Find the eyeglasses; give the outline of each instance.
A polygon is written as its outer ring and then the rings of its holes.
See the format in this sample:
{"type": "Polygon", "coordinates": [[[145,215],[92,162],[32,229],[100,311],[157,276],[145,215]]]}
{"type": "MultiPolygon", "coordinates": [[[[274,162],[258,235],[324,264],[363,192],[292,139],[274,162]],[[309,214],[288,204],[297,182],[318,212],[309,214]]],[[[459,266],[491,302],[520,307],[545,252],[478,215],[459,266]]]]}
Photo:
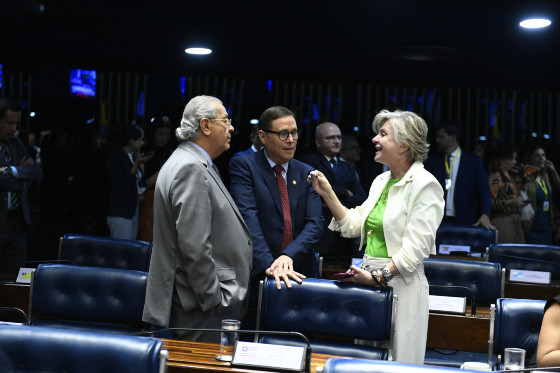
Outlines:
{"type": "Polygon", "coordinates": [[[218,118],[209,119],[212,121],[220,121],[225,123],[228,128],[231,126],[232,126],[232,120],[228,118],[224,118],[222,119],[218,118]]]}
{"type": "Polygon", "coordinates": [[[293,140],[297,140],[301,134],[303,130],[294,130],[290,132],[285,130],[284,131],[280,131],[264,130],[264,132],[269,133],[273,133],[277,134],[279,139],[282,141],[286,141],[291,134],[293,140]]]}
{"type": "Polygon", "coordinates": [[[338,135],[331,135],[333,136],[321,137],[320,138],[324,139],[329,142],[332,141],[336,140],[340,141],[342,140],[342,136],[338,135]]]}

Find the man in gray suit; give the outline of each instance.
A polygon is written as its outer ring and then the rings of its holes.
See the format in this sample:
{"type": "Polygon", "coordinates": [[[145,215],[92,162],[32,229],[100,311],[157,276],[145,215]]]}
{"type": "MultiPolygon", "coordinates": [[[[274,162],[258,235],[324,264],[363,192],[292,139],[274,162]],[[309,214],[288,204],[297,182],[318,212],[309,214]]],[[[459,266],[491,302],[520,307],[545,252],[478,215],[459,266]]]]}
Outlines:
{"type": "MultiPolygon", "coordinates": [[[[226,111],[220,100],[209,96],[197,96],[186,105],[181,122],[176,134],[181,143],[161,169],[156,184],[154,200],[154,243],[150,266],[143,320],[156,326],[179,328],[220,328],[222,319],[232,318],[240,320],[246,309],[252,261],[252,248],[251,235],[230,195],[221,180],[213,160],[229,149],[233,127],[226,111]]],[[[176,338],[202,341],[219,342],[219,333],[181,332],[175,334],[176,338]]]]}

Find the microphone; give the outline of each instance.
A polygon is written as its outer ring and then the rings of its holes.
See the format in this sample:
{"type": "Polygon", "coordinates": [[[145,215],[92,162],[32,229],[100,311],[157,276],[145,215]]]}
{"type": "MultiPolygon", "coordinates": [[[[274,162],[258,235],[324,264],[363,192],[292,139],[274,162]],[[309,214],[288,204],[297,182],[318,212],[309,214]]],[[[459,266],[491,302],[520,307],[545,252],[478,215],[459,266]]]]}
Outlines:
{"type": "Polygon", "coordinates": [[[29,324],[29,321],[27,316],[25,312],[19,308],[15,307],[0,307],[0,311],[14,311],[22,315],[25,321],[24,320],[24,324],[29,324]]]}
{"type": "Polygon", "coordinates": [[[252,334],[265,334],[272,335],[295,336],[304,340],[307,346],[306,351],[305,372],[310,373],[311,369],[311,353],[312,351],[309,339],[302,333],[290,331],[267,331],[263,330],[231,329],[207,328],[165,328],[152,331],[143,331],[132,334],[135,335],[143,335],[152,336],[159,333],[167,331],[177,331],[200,332],[212,332],[229,333],[252,334]]]}
{"type": "Polygon", "coordinates": [[[547,264],[553,264],[559,266],[560,266],[560,263],[553,261],[541,259],[524,257],[522,256],[518,256],[503,254],[494,253],[490,253],[492,256],[508,258],[521,260],[524,261],[539,262],[547,264]]]}
{"type": "Polygon", "coordinates": [[[456,285],[433,285],[429,284],[429,287],[439,288],[446,289],[444,288],[466,290],[471,293],[471,316],[475,316],[476,314],[476,298],[473,290],[468,287],[464,286],[456,285]]]}

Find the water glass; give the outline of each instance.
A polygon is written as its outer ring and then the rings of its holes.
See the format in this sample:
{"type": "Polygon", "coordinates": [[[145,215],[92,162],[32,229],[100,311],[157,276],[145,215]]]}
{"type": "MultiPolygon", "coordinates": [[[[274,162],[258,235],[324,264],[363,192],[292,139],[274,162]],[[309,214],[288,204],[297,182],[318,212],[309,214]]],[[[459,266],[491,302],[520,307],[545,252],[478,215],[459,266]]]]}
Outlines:
{"type": "Polygon", "coordinates": [[[515,370],[524,369],[525,358],[526,350],[519,348],[505,348],[504,357],[504,370],[515,370]]]}
{"type": "MultiPolygon", "coordinates": [[[[221,332],[220,354],[216,359],[223,361],[231,361],[236,342],[238,341],[238,332],[221,332]]],[[[221,324],[223,330],[239,330],[241,322],[239,320],[229,319],[224,319],[221,324]]]]}

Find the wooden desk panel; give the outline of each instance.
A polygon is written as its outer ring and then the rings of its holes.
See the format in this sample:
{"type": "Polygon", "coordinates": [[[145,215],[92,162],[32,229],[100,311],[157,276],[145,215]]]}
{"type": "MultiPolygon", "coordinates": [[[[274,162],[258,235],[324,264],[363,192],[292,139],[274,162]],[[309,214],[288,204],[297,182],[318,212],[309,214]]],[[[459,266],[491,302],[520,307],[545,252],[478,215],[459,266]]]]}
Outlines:
{"type": "Polygon", "coordinates": [[[7,307],[16,307],[22,309],[26,314],[28,311],[29,302],[30,284],[22,284],[10,282],[0,282],[0,306],[7,307]]]}
{"type": "MultiPolygon", "coordinates": [[[[163,349],[168,350],[169,354],[168,365],[168,373],[199,372],[240,372],[245,373],[266,372],[261,370],[237,368],[232,368],[229,363],[216,360],[220,348],[219,344],[162,339],[163,345],[163,349]]],[[[334,356],[332,355],[312,353],[311,370],[312,373],[316,372],[317,366],[324,366],[327,359],[334,356]]]]}
{"type": "Polygon", "coordinates": [[[429,318],[427,345],[427,349],[440,349],[455,350],[486,353],[488,350],[488,345],[490,325],[489,309],[477,309],[477,316],[452,315],[446,314],[430,313],[429,318]]]}
{"type": "Polygon", "coordinates": [[[504,289],[504,297],[507,298],[528,299],[548,300],[560,294],[560,285],[556,283],[548,285],[533,284],[523,283],[518,283],[506,281],[504,289]]]}

